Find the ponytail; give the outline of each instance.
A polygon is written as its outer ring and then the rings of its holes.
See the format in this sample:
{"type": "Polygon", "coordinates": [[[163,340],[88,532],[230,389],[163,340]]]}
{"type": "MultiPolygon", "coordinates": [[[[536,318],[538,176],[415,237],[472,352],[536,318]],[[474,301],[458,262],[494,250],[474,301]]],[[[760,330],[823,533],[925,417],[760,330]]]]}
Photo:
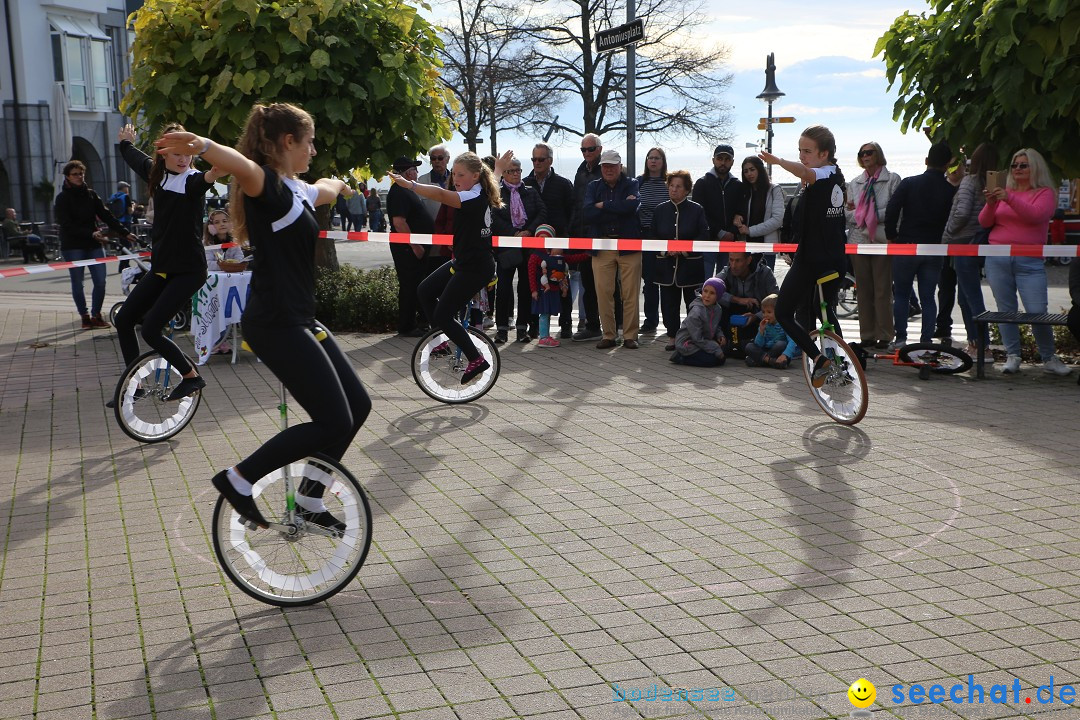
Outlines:
{"type": "Polygon", "coordinates": [[[499,185],[492,171],[475,153],[466,151],[453,160],[453,165],[464,165],[469,172],[478,173],[480,183],[488,197],[490,207],[497,208],[502,208],[502,199],[499,185]]]}

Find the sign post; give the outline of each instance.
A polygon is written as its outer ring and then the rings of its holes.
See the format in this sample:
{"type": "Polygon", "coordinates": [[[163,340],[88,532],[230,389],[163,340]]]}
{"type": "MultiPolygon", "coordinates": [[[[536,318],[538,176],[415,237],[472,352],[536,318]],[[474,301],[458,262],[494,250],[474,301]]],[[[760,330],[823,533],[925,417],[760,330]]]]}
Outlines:
{"type": "Polygon", "coordinates": [[[626,166],[628,175],[632,177],[636,163],[635,157],[636,141],[636,51],[634,45],[644,38],[644,20],[636,17],[635,0],[627,0],[627,23],[598,33],[596,37],[597,52],[602,52],[626,47],[627,56],[626,73],[627,94],[626,98],[627,138],[626,166]]]}

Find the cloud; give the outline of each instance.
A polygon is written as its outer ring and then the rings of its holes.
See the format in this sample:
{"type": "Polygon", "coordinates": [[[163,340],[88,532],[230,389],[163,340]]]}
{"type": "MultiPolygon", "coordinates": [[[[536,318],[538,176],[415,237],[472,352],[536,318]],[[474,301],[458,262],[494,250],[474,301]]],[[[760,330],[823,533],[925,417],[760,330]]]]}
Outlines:
{"type": "Polygon", "coordinates": [[[832,106],[818,107],[799,104],[784,104],[783,109],[785,114],[791,114],[798,113],[807,116],[815,116],[821,114],[833,115],[840,114],[857,114],[861,116],[878,113],[882,108],[874,106],[853,106],[849,105],[841,106],[832,106]]]}
{"type": "Polygon", "coordinates": [[[886,76],[884,69],[878,68],[872,68],[861,71],[832,73],[824,77],[843,78],[885,78],[886,76]]]}

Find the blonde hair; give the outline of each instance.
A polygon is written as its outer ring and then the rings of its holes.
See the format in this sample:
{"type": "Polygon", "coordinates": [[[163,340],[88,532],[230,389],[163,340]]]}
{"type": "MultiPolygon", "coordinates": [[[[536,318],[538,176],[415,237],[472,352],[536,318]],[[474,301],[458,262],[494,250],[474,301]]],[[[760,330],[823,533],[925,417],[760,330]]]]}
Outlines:
{"type": "Polygon", "coordinates": [[[223,215],[227,218],[229,218],[229,213],[221,209],[212,210],[208,215],[207,221],[204,225],[203,236],[203,245],[218,244],[218,238],[216,234],[212,234],[210,230],[211,223],[213,225],[213,220],[216,215],[223,215]]]}
{"type": "MultiPolygon", "coordinates": [[[[280,165],[282,145],[286,136],[291,134],[297,141],[314,131],[314,123],[312,117],[298,106],[287,103],[274,103],[269,105],[257,104],[253,106],[236,146],[237,151],[260,166],[267,165],[274,167],[280,165]]],[[[245,196],[237,181],[233,179],[230,191],[230,213],[233,224],[233,236],[241,242],[246,242],[248,238],[243,200],[245,196]]]]}
{"type": "MultiPolygon", "coordinates": [[[[1047,164],[1042,155],[1036,150],[1029,148],[1023,148],[1013,154],[1010,164],[1016,162],[1016,158],[1020,156],[1026,156],[1029,167],[1030,184],[1032,189],[1049,188],[1054,189],[1055,185],[1047,164]]],[[[1006,182],[1006,187],[1011,190],[1018,189],[1013,174],[1009,171],[1006,182]]]]}
{"type": "Polygon", "coordinates": [[[467,151],[456,157],[453,162],[453,166],[463,165],[469,173],[479,173],[479,181],[487,195],[490,206],[496,208],[502,208],[502,198],[498,183],[493,173],[477,154],[467,151]]]}
{"type": "Polygon", "coordinates": [[[778,294],[774,293],[769,295],[762,299],[761,304],[762,309],[770,307],[774,308],[778,300],[778,294]]]}
{"type": "Polygon", "coordinates": [[[869,141],[860,146],[857,152],[856,163],[857,166],[861,167],[861,156],[858,154],[861,153],[864,146],[870,146],[874,153],[872,156],[876,164],[882,167],[886,167],[887,163],[882,147],[875,141],[869,141]]]}

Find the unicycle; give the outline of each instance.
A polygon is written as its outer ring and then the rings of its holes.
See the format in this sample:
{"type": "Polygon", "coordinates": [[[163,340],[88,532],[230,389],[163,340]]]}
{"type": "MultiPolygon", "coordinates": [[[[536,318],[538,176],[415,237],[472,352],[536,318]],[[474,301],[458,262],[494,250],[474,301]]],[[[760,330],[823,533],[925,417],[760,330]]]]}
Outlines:
{"type": "Polygon", "coordinates": [[[868,390],[862,366],[853,350],[835,331],[834,326],[828,321],[827,306],[822,288],[823,284],[839,278],[839,273],[834,272],[817,280],[817,292],[820,304],[821,326],[809,334],[823,355],[832,360],[823,384],[815,388],[812,379],[814,361],[804,352],[802,364],[804,375],[815,401],[827,415],[840,424],[854,425],[864,417],[868,406],[868,390]]]}
{"type": "MultiPolygon", "coordinates": [[[[372,540],[372,514],[361,484],[341,463],[321,454],[315,454],[272,472],[253,484],[253,496],[269,526],[266,530],[244,521],[223,496],[218,498],[212,521],[212,542],[221,567],[232,582],[249,596],[268,604],[285,607],[309,605],[328,599],[351,582],[364,564],[372,540]],[[318,483],[323,486],[322,497],[327,512],[342,524],[337,526],[315,522],[314,515],[297,505],[295,498],[297,490],[316,488],[318,483]]],[[[284,384],[279,389],[280,426],[284,430],[288,424],[284,384]]],[[[316,332],[316,337],[321,340],[327,335],[316,332]]]]}
{"type": "MultiPolygon", "coordinates": [[[[463,349],[453,344],[442,330],[433,330],[419,340],[413,351],[411,364],[414,380],[423,392],[437,401],[452,404],[467,403],[478,399],[487,393],[495,384],[501,370],[501,360],[496,346],[486,334],[469,325],[469,308],[467,304],[462,313],[461,323],[477,350],[490,366],[468,384],[461,385],[461,377],[469,363],[463,349]]],[[[494,287],[494,282],[487,287],[494,287]]]]}
{"type": "MultiPolygon", "coordinates": [[[[125,370],[114,391],[113,400],[115,417],[124,433],[138,442],[155,443],[169,439],[184,429],[194,417],[201,402],[201,390],[177,401],[166,401],[173,388],[182,380],[182,374],[157,352],[152,350],[139,355],[125,370]]],[[[179,311],[168,324],[169,337],[177,327],[182,327],[187,316],[184,311],[179,311]]],[[[195,362],[185,354],[186,361],[195,368],[195,362]]]]}

